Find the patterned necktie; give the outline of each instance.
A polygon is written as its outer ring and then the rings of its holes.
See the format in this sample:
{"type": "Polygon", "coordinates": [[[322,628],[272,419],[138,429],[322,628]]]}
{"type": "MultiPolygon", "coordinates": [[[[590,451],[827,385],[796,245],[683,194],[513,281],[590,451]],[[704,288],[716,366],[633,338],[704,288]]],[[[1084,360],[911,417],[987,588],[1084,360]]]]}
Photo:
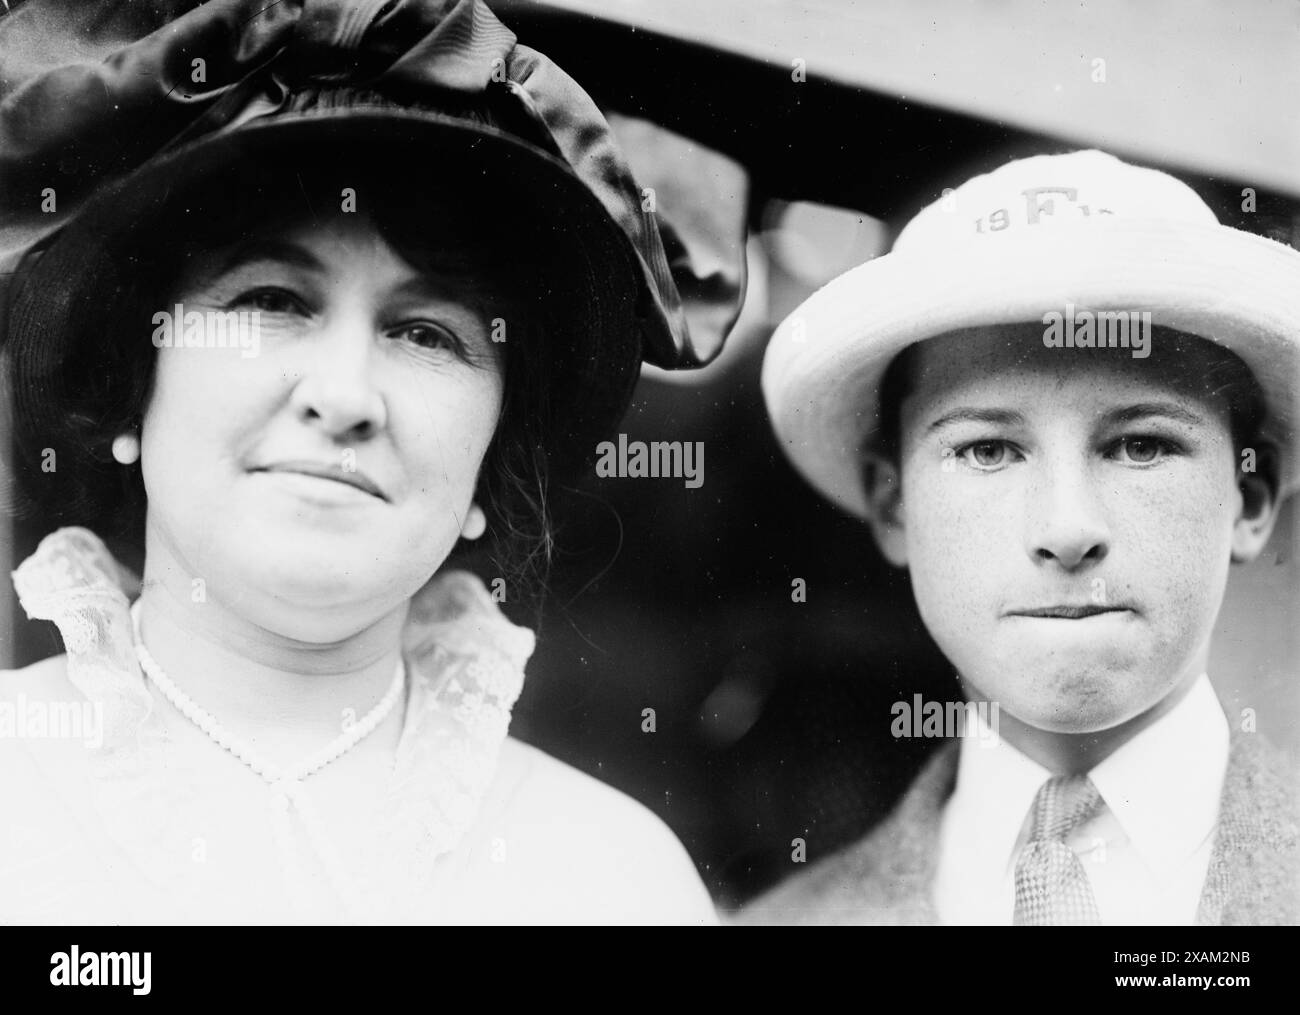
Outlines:
{"type": "Polygon", "coordinates": [[[1049,779],[1039,790],[1033,803],[1030,836],[1016,864],[1014,924],[1019,926],[1098,925],[1100,921],[1094,896],[1080,860],[1064,841],[1074,829],[1093,816],[1102,803],[1098,790],[1085,775],[1049,779]]]}

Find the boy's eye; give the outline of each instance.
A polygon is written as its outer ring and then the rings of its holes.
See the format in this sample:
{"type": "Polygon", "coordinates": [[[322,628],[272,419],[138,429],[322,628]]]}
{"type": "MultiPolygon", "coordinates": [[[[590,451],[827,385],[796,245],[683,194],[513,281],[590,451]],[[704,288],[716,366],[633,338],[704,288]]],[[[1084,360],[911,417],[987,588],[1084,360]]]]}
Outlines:
{"type": "Polygon", "coordinates": [[[395,328],[391,333],[393,336],[426,348],[445,348],[452,351],[459,351],[460,344],[456,336],[444,327],[426,322],[415,322],[395,328]]]}
{"type": "Polygon", "coordinates": [[[296,295],[285,289],[277,287],[259,287],[242,293],[231,302],[230,307],[242,306],[270,314],[285,313],[300,313],[304,311],[303,303],[296,295]]]}
{"type": "Polygon", "coordinates": [[[1112,446],[1118,458],[1137,464],[1149,464],[1177,450],[1171,442],[1162,438],[1145,436],[1123,437],[1112,446]]]}
{"type": "Polygon", "coordinates": [[[977,469],[988,469],[997,468],[1008,460],[1010,454],[1007,442],[1000,440],[983,440],[964,445],[956,449],[956,454],[968,464],[977,469]]]}

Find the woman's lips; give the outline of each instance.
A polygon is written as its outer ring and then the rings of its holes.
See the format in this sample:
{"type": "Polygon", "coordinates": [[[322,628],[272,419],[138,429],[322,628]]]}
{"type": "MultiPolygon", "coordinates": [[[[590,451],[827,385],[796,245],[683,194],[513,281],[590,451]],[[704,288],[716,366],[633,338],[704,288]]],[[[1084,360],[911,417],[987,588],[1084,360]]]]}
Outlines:
{"type": "Polygon", "coordinates": [[[387,500],[380,488],[363,472],[352,470],[346,470],[337,465],[301,460],[291,460],[258,467],[249,471],[255,472],[286,473],[303,475],[343,483],[381,500],[387,500]]]}

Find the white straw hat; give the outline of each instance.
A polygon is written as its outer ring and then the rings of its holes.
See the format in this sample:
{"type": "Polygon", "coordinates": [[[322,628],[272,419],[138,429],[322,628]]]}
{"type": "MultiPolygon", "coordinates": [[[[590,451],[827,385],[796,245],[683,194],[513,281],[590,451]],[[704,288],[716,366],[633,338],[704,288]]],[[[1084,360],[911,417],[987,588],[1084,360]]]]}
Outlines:
{"type": "Polygon", "coordinates": [[[812,295],[776,329],[765,355],[761,383],[774,428],[790,460],[814,487],[848,511],[865,517],[867,505],[861,482],[861,449],[879,427],[879,383],[890,361],[910,344],[959,329],[1001,323],[1042,322],[1047,312],[1150,311],[1152,325],[1172,328],[1216,342],[1236,353],[1252,370],[1267,399],[1266,435],[1281,446],[1284,491],[1294,490],[1300,477],[1300,453],[1294,431],[1300,382],[1300,252],[1269,239],[1223,226],[1193,190],[1165,173],[1129,165],[1098,150],[1020,159],[969,181],[918,213],[901,232],[891,252],[846,272],[812,295]]]}

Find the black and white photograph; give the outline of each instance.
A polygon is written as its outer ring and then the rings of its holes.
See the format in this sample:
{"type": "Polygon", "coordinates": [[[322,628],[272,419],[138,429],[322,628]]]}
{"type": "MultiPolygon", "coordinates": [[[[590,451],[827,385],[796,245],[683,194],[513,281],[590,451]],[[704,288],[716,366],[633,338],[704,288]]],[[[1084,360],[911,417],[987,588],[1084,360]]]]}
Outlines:
{"type": "Polygon", "coordinates": [[[1072,933],[1094,946],[1089,972],[1115,996],[1154,987],[1249,997],[1264,935],[1196,937],[1197,929],[1300,925],[1300,204],[1300,2],[1242,0],[0,0],[0,932],[64,943],[0,967],[54,996],[149,995],[170,929],[357,928],[489,927],[709,927],[746,949],[760,926],[941,926],[923,947],[981,949],[992,927],[1102,927],[1015,937],[1042,956],[1072,933]]]}

